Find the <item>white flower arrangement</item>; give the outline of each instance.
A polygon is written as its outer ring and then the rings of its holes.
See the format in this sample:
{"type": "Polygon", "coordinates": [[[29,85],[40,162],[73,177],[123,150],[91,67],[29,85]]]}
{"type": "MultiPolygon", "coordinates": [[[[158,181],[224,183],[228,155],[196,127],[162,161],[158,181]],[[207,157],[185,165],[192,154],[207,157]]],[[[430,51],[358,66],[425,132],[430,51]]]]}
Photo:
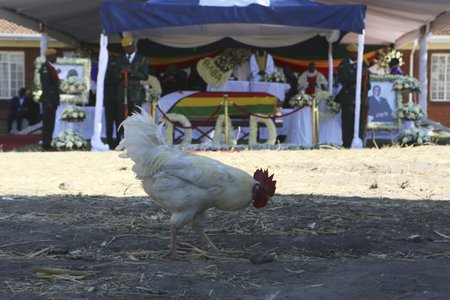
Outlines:
{"type": "Polygon", "coordinates": [[[221,71],[226,72],[235,68],[241,65],[250,58],[250,51],[246,49],[232,48],[228,48],[222,53],[214,59],[214,63],[221,71]]]}
{"type": "Polygon", "coordinates": [[[398,92],[405,93],[420,93],[420,83],[416,78],[408,76],[402,76],[395,80],[393,84],[393,89],[398,92]]]}
{"type": "MultiPolygon", "coordinates": [[[[225,144],[225,116],[222,114],[217,117],[217,118],[214,131],[213,141],[213,145],[218,145],[225,144]]],[[[228,125],[229,123],[228,130],[229,144],[235,144],[238,142],[234,140],[234,131],[232,123],[230,118],[228,116],[228,125]]]]}
{"type": "Polygon", "coordinates": [[[32,91],[33,100],[38,103],[42,94],[42,88],[40,80],[40,75],[39,71],[42,65],[45,60],[43,58],[39,57],[34,61],[35,68],[34,71],[34,77],[32,91]]]}
{"type": "Polygon", "coordinates": [[[220,55],[214,59],[214,63],[221,71],[226,72],[231,70],[234,69],[235,65],[232,57],[228,55],[222,54],[224,55],[220,55]]]}
{"type": "Polygon", "coordinates": [[[423,110],[421,106],[412,102],[406,102],[408,103],[400,104],[395,113],[396,118],[406,121],[416,121],[421,120],[421,119],[426,117],[427,115],[423,110]]]}
{"type": "MultiPolygon", "coordinates": [[[[168,145],[172,145],[173,144],[173,140],[174,126],[172,122],[176,122],[181,124],[182,126],[187,127],[192,127],[191,123],[184,115],[180,114],[172,113],[168,113],[170,114],[167,114],[168,119],[163,120],[166,127],[165,136],[165,140],[168,145]]],[[[192,129],[190,128],[185,128],[184,131],[184,136],[182,144],[190,144],[192,140],[192,129]]]]}
{"type": "Polygon", "coordinates": [[[341,105],[333,100],[336,98],[327,91],[321,90],[315,94],[315,96],[317,103],[321,102],[322,101],[326,101],[327,105],[327,111],[332,113],[334,114],[338,113],[341,109],[341,105]]]}
{"type": "Polygon", "coordinates": [[[40,89],[33,89],[32,94],[33,99],[35,102],[39,102],[40,100],[40,98],[42,94],[42,90],[40,89]]]}
{"type": "Polygon", "coordinates": [[[392,59],[398,59],[399,61],[399,66],[401,66],[404,64],[403,59],[403,54],[397,50],[390,47],[380,49],[377,54],[378,54],[376,59],[374,59],[374,61],[379,67],[384,69],[388,72],[390,68],[389,64],[392,59]]]}
{"type": "Polygon", "coordinates": [[[80,94],[86,91],[87,87],[87,86],[83,80],[75,76],[72,76],[67,79],[61,82],[60,87],[60,88],[64,93],[72,95],[75,94],[80,94]]]}
{"type": "Polygon", "coordinates": [[[87,142],[81,135],[81,134],[76,131],[70,130],[66,130],[64,131],[63,131],[56,137],[52,140],[51,145],[54,148],[59,151],[64,151],[83,150],[87,149],[87,142]]]}
{"type": "Polygon", "coordinates": [[[61,94],[60,97],[60,101],[63,102],[71,104],[87,104],[88,102],[88,98],[84,95],[77,95],[61,94]]]}
{"type": "Polygon", "coordinates": [[[269,145],[273,145],[275,144],[277,135],[276,128],[275,124],[273,120],[268,118],[263,118],[251,115],[250,116],[249,126],[250,128],[248,141],[249,145],[254,145],[258,144],[257,139],[258,123],[263,123],[266,127],[268,131],[268,137],[267,141],[262,144],[269,145]]]}
{"type": "Polygon", "coordinates": [[[161,86],[159,81],[155,76],[149,75],[147,81],[140,81],[143,86],[146,94],[145,101],[150,102],[157,101],[160,99],[162,92],[161,86]]]}
{"type": "Polygon", "coordinates": [[[313,98],[309,95],[301,91],[301,92],[294,96],[289,100],[289,103],[292,107],[297,108],[304,106],[311,106],[313,98]]]}
{"type": "Polygon", "coordinates": [[[86,117],[86,112],[80,107],[74,105],[70,105],[64,109],[60,118],[61,121],[72,122],[83,122],[86,117]]]}
{"type": "Polygon", "coordinates": [[[424,131],[418,128],[413,128],[405,130],[398,136],[397,140],[400,145],[400,146],[421,145],[432,142],[431,141],[431,139],[429,135],[424,131]]]}
{"type": "Polygon", "coordinates": [[[265,76],[264,81],[267,82],[284,83],[286,82],[286,79],[283,73],[276,71],[265,76]]]}
{"type": "Polygon", "coordinates": [[[341,105],[335,101],[333,96],[332,96],[327,99],[327,110],[336,114],[337,112],[338,114],[341,109],[341,105]]]}
{"type": "Polygon", "coordinates": [[[199,74],[206,83],[212,86],[217,87],[222,86],[230,77],[234,69],[242,64],[249,59],[250,55],[250,51],[245,49],[240,49],[230,48],[227,49],[219,55],[213,58],[210,57],[206,57],[200,60],[197,64],[197,70],[199,74]]]}

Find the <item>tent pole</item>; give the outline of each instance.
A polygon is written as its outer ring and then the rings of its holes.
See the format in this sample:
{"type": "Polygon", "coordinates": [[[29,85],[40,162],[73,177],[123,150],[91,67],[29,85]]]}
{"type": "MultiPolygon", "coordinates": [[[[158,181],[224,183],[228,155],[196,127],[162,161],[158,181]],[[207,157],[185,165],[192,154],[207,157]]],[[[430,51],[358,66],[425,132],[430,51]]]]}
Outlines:
{"type": "Polygon", "coordinates": [[[40,43],[40,56],[41,58],[45,58],[45,56],[44,54],[48,47],[48,34],[46,30],[44,30],[41,32],[40,43]]]}
{"type": "Polygon", "coordinates": [[[333,69],[334,65],[333,58],[333,43],[337,41],[338,40],[340,35],[340,31],[338,30],[331,30],[326,33],[326,40],[327,40],[329,44],[328,53],[329,69],[328,84],[328,89],[330,94],[333,95],[333,81],[334,83],[333,74],[333,69]]]}
{"type": "Polygon", "coordinates": [[[333,75],[333,51],[332,42],[329,42],[328,56],[329,66],[329,70],[328,79],[329,77],[328,84],[328,88],[330,95],[333,95],[333,84],[334,80],[333,75]]]}
{"type": "Polygon", "coordinates": [[[419,41],[420,46],[419,55],[419,73],[420,89],[421,91],[419,97],[419,103],[423,110],[427,113],[427,107],[428,85],[427,71],[428,65],[428,39],[430,35],[429,32],[429,25],[428,23],[419,41]]]}
{"type": "MultiPolygon", "coordinates": [[[[416,39],[415,38],[413,45],[413,47],[411,51],[410,58],[410,65],[409,76],[414,77],[414,54],[418,44],[418,40],[416,39]]],[[[409,93],[409,100],[411,103],[413,95],[412,93],[409,93]]]]}
{"type": "Polygon", "coordinates": [[[363,143],[360,137],[359,138],[360,120],[361,97],[362,85],[362,73],[363,55],[364,45],[365,33],[364,29],[362,33],[358,35],[358,45],[357,68],[357,72],[356,93],[355,97],[354,130],[354,136],[352,142],[351,148],[363,148],[363,143]]]}
{"type": "Polygon", "coordinates": [[[100,46],[97,81],[96,97],[93,135],[91,139],[91,151],[105,151],[109,150],[109,146],[105,144],[101,141],[102,121],[104,93],[104,82],[108,61],[108,49],[107,51],[108,40],[107,36],[101,33],[100,40],[100,46]]]}

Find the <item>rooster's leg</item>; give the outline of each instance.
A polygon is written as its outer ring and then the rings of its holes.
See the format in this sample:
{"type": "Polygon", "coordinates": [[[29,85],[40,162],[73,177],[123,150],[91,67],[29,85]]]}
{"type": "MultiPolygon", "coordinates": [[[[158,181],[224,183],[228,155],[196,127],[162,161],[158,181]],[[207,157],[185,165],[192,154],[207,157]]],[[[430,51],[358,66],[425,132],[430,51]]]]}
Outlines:
{"type": "Polygon", "coordinates": [[[219,250],[212,242],[207,236],[204,231],[203,228],[197,221],[193,220],[191,224],[192,229],[196,232],[207,245],[216,253],[220,252],[219,251],[219,250]]]}
{"type": "Polygon", "coordinates": [[[168,255],[170,258],[175,259],[176,259],[177,255],[176,250],[176,244],[177,236],[176,238],[177,230],[177,229],[175,225],[171,225],[170,230],[170,249],[168,255]]]}

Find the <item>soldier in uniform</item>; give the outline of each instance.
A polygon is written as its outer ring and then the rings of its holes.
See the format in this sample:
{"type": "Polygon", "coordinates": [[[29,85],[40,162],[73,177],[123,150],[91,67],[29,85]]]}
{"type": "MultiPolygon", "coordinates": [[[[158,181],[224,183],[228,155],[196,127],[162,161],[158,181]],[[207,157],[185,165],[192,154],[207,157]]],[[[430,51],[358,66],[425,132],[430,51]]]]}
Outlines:
{"type": "Polygon", "coordinates": [[[135,44],[132,37],[127,36],[123,38],[121,44],[125,51],[125,55],[118,58],[116,66],[116,73],[120,83],[119,86],[119,100],[124,104],[126,99],[128,116],[132,114],[134,111],[138,111],[137,106],[141,106],[145,99],[145,92],[144,88],[141,84],[141,81],[145,81],[148,79],[149,69],[148,63],[146,58],[137,53],[135,44]],[[127,96],[125,99],[125,91],[127,91],[127,96]],[[128,82],[126,82],[126,77],[128,78],[128,82]]]}
{"type": "Polygon", "coordinates": [[[341,104],[342,114],[342,130],[343,146],[346,148],[350,148],[354,133],[354,117],[355,105],[356,85],[357,65],[355,61],[357,57],[357,53],[358,49],[356,45],[352,44],[347,46],[347,55],[345,59],[343,59],[338,68],[337,79],[342,86],[342,88],[338,95],[336,100],[341,104]]]}
{"type": "Polygon", "coordinates": [[[116,73],[116,64],[117,66],[116,57],[110,56],[105,76],[104,85],[104,105],[105,109],[106,131],[106,141],[112,151],[117,146],[120,135],[118,129],[119,126],[124,119],[124,105],[123,101],[119,101],[118,93],[119,83],[119,79],[116,73]],[[114,132],[115,130],[116,140],[113,139],[114,132]]]}
{"type": "MultiPolygon", "coordinates": [[[[355,44],[347,45],[347,56],[340,64],[338,68],[337,81],[342,85],[342,89],[336,97],[336,101],[341,104],[342,116],[341,114],[342,124],[342,132],[343,146],[350,149],[354,134],[355,104],[357,73],[357,63],[356,63],[358,48],[355,44]]],[[[364,63],[363,70],[363,76],[361,102],[360,125],[359,137],[364,141],[364,137],[367,115],[367,107],[366,103],[369,78],[368,73],[368,66],[364,63]]]]}
{"type": "Polygon", "coordinates": [[[57,57],[57,51],[54,49],[47,49],[44,53],[47,60],[42,65],[39,71],[42,90],[42,94],[40,98],[43,109],[43,126],[42,130],[43,140],[43,149],[48,151],[52,150],[51,145],[52,138],[55,125],[56,110],[60,102],[59,78],[58,74],[53,65],[56,61],[57,57]]]}

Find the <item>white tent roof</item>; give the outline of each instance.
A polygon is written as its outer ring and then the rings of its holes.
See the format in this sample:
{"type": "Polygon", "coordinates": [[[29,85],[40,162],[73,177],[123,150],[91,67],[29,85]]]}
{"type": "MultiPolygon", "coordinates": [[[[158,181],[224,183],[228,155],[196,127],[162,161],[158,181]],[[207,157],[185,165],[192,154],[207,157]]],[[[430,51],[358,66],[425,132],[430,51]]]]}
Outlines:
{"type": "MultiPolygon", "coordinates": [[[[99,5],[103,0],[0,0],[0,17],[39,31],[41,22],[47,28],[49,35],[59,40],[70,43],[76,46],[78,42],[97,42],[101,31],[100,24],[99,5]]],[[[342,3],[346,4],[363,3],[367,5],[366,42],[370,44],[378,44],[395,43],[400,46],[417,38],[421,29],[429,23],[432,30],[450,24],[450,0],[444,0],[346,0],[321,0],[317,2],[330,3],[342,3]]],[[[352,33],[345,37],[343,42],[354,42],[352,33]]]]}
{"type": "MultiPolygon", "coordinates": [[[[423,26],[430,25],[430,30],[434,30],[450,24],[450,0],[321,0],[318,2],[340,4],[363,3],[367,5],[366,34],[366,44],[380,44],[395,43],[396,47],[400,47],[420,37],[420,31],[423,26]]],[[[356,35],[349,33],[342,41],[342,43],[349,43],[358,41],[356,35]]]]}

